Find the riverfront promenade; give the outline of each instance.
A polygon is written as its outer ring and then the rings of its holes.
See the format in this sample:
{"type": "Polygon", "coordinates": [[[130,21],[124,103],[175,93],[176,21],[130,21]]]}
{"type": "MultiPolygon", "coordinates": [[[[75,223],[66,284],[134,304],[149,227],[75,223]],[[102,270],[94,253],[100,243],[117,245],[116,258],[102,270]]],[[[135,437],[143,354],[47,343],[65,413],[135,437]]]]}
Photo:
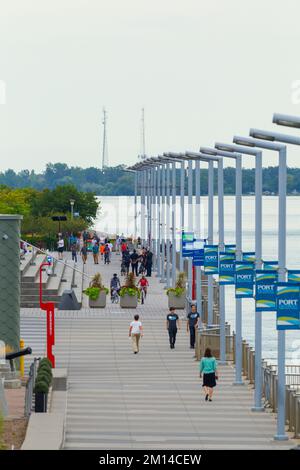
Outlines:
{"type": "MultiPolygon", "coordinates": [[[[165,318],[167,314],[167,299],[161,283],[154,277],[149,280],[150,284],[149,294],[144,305],[139,305],[138,310],[123,310],[117,305],[111,305],[109,297],[106,309],[87,309],[87,301],[79,312],[56,312],[56,366],[68,368],[68,382],[65,449],[288,449],[295,446],[295,441],[279,442],[272,440],[276,430],[276,416],[268,412],[262,413],[252,413],[253,391],[248,385],[242,387],[233,387],[234,371],[230,365],[219,367],[220,378],[212,404],[204,401],[197,363],[194,358],[194,351],[189,349],[189,339],[186,331],[185,312],[178,312],[182,320],[182,329],[178,332],[175,350],[170,350],[165,325],[165,318]],[[139,313],[146,333],[141,342],[140,354],[134,355],[131,349],[131,341],[128,337],[128,326],[134,314],[139,313]]],[[[27,345],[37,340],[37,347],[43,348],[43,336],[33,333],[41,329],[43,314],[34,309],[22,309],[22,328],[27,345]]],[[[91,254],[85,270],[91,275],[99,270],[103,276],[104,284],[108,286],[112,274],[119,271],[120,257],[114,254],[112,263],[108,266],[92,264],[91,254]]]]}

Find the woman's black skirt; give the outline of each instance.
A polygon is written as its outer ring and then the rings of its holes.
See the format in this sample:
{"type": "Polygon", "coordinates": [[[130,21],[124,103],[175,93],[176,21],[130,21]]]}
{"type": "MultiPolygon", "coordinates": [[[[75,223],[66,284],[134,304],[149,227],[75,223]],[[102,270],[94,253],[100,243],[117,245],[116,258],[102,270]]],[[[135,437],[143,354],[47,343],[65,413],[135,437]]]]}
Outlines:
{"type": "Polygon", "coordinates": [[[214,372],[212,373],[204,373],[203,376],[203,385],[201,386],[204,386],[212,388],[216,386],[216,381],[215,374],[214,372]]]}

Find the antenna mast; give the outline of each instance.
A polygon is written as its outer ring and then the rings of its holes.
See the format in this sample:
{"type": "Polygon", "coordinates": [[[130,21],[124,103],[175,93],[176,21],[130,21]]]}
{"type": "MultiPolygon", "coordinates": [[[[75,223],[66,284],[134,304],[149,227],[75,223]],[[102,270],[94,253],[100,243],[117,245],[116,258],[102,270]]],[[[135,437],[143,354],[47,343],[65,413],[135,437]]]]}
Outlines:
{"type": "Polygon", "coordinates": [[[107,138],[107,113],[105,108],[103,108],[103,118],[102,122],[103,126],[103,137],[102,156],[102,170],[106,167],[108,166],[108,157],[107,138]]]}
{"type": "Polygon", "coordinates": [[[141,152],[140,155],[140,159],[142,160],[146,158],[146,154],[145,135],[145,115],[144,108],[142,108],[141,127],[141,143],[140,147],[141,152]]]}

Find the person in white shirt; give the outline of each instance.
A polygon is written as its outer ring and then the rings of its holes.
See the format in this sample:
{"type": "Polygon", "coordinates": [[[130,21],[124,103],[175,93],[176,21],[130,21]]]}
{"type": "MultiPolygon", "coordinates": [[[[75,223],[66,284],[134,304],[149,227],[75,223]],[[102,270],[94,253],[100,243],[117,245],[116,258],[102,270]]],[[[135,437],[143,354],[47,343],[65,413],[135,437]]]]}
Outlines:
{"type": "Polygon", "coordinates": [[[58,248],[59,259],[63,259],[64,243],[64,239],[60,237],[57,244],[58,248]]]}
{"type": "Polygon", "coordinates": [[[139,343],[140,339],[143,335],[143,329],[141,321],[139,321],[139,316],[137,313],[134,317],[134,322],[133,320],[130,324],[129,333],[129,337],[131,337],[132,341],[132,346],[134,354],[137,354],[139,351],[139,343]]]}

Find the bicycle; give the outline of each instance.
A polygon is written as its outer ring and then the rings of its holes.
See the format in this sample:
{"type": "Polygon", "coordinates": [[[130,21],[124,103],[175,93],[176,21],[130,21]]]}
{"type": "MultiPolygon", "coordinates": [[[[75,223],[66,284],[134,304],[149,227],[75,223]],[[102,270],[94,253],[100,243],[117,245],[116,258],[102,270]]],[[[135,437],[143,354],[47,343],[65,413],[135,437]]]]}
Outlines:
{"type": "Polygon", "coordinates": [[[119,294],[117,289],[113,289],[112,291],[111,298],[112,303],[119,303],[119,294]]]}
{"type": "Polygon", "coordinates": [[[140,288],[141,294],[141,304],[144,304],[147,294],[147,290],[145,286],[143,286],[140,288]]]}

